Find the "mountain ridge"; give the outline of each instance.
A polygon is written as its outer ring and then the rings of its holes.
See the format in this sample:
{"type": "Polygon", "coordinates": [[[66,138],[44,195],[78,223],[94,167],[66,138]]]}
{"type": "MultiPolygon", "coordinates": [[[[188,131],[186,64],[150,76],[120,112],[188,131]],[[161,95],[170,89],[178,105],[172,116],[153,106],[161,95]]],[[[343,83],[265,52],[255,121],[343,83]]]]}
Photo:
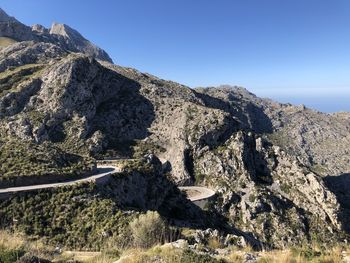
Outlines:
{"type": "Polygon", "coordinates": [[[50,29],[46,29],[44,26],[36,24],[31,27],[24,25],[14,18],[9,16],[4,10],[0,9],[0,17],[5,21],[0,24],[0,37],[10,37],[17,41],[25,41],[48,42],[58,45],[69,51],[78,52],[82,52],[95,58],[107,61],[113,63],[113,61],[105,51],[84,38],[79,32],[66,25],[57,23],[53,23],[50,29]]]}
{"type": "MultiPolygon", "coordinates": [[[[0,50],[0,159],[4,162],[0,169],[0,182],[13,183],[21,176],[50,176],[61,173],[71,176],[87,169],[92,160],[115,157],[130,160],[144,160],[145,164],[131,161],[128,168],[132,172],[142,168],[145,176],[149,173],[155,180],[157,189],[162,189],[162,183],[181,185],[202,185],[215,190],[216,196],[208,207],[214,222],[227,222],[221,230],[227,235],[239,229],[247,240],[256,240],[272,249],[312,242],[313,238],[329,243],[348,238],[350,208],[345,204],[349,197],[343,190],[341,182],[347,182],[350,166],[350,126],[348,114],[326,114],[311,110],[303,106],[294,106],[260,98],[241,87],[197,88],[193,89],[172,81],[167,81],[131,68],[122,67],[80,51],[70,30],[61,25],[54,27],[59,36],[53,43],[42,38],[47,35],[46,29],[37,25],[35,39],[30,41],[20,41],[0,50]],[[157,173],[151,170],[143,156],[150,156],[157,168],[157,173]]],[[[118,179],[121,185],[134,183],[142,187],[142,194],[152,189],[152,181],[141,183],[127,177],[118,179]]],[[[145,207],[142,198],[135,198],[134,203],[126,208],[134,212],[145,207]]],[[[165,214],[171,222],[176,213],[170,207],[165,214]]],[[[180,193],[171,190],[171,197],[178,201],[180,193]]],[[[0,35],[8,32],[8,27],[0,27],[0,35]]],[[[154,198],[154,203],[159,207],[161,201],[154,198]]],[[[213,223],[205,226],[219,227],[213,223]]],[[[139,194],[127,192],[128,196],[139,194]]]]}
{"type": "Polygon", "coordinates": [[[9,22],[18,21],[15,18],[10,16],[0,7],[0,22],[9,22]]]}

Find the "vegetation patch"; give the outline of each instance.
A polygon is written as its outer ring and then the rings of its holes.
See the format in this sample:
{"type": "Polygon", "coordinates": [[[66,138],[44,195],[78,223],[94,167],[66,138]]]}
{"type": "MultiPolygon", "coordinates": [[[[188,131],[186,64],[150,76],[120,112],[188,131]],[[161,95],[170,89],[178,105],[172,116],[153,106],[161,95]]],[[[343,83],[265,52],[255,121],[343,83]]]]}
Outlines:
{"type": "Polygon", "coordinates": [[[0,37],[0,47],[6,47],[11,45],[17,42],[17,41],[11,38],[7,37],[0,37]]]}
{"type": "Polygon", "coordinates": [[[4,138],[0,140],[0,183],[6,183],[11,184],[17,182],[18,184],[20,180],[27,177],[38,178],[52,177],[55,176],[57,177],[72,178],[83,175],[92,171],[94,164],[92,159],[72,154],[68,154],[46,142],[40,145],[32,142],[12,139],[8,138],[4,138]]]}
{"type": "Polygon", "coordinates": [[[162,153],[166,151],[166,149],[159,145],[152,142],[147,142],[139,140],[136,140],[133,149],[133,157],[136,158],[142,158],[144,155],[149,154],[156,154],[162,153]]]}
{"type": "Polygon", "coordinates": [[[2,97],[9,93],[17,90],[17,86],[22,82],[35,77],[39,75],[40,71],[44,68],[44,66],[40,64],[29,64],[21,66],[20,66],[13,69],[10,69],[2,73],[0,73],[0,97],[2,97]]]}
{"type": "Polygon", "coordinates": [[[117,204],[117,200],[114,200],[112,190],[101,191],[94,183],[87,183],[81,185],[44,190],[17,195],[7,200],[0,202],[0,225],[7,228],[11,227],[15,232],[23,233],[33,239],[40,239],[45,243],[52,246],[68,247],[75,250],[82,249],[95,250],[99,250],[108,242],[117,242],[118,237],[126,227],[133,217],[134,213],[124,212],[117,204]]]}
{"type": "Polygon", "coordinates": [[[146,162],[142,159],[136,159],[132,160],[125,160],[123,164],[123,170],[124,170],[128,173],[134,172],[138,172],[146,174],[154,173],[154,166],[151,164],[146,162]]]}

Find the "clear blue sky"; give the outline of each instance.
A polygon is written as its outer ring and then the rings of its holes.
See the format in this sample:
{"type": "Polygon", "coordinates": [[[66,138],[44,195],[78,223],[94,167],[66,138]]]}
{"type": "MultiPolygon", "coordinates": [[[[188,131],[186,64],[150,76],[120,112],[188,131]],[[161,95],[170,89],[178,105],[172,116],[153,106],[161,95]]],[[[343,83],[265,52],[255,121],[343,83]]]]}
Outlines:
{"type": "Polygon", "coordinates": [[[261,96],[266,96],[281,100],[305,104],[323,111],[350,110],[350,0],[162,0],[69,0],[52,1],[48,0],[0,0],[0,6],[7,12],[26,24],[40,23],[48,27],[53,21],[65,23],[76,29],[86,37],[106,50],[117,64],[133,67],[146,72],[185,84],[191,87],[227,84],[243,86],[261,96]]]}

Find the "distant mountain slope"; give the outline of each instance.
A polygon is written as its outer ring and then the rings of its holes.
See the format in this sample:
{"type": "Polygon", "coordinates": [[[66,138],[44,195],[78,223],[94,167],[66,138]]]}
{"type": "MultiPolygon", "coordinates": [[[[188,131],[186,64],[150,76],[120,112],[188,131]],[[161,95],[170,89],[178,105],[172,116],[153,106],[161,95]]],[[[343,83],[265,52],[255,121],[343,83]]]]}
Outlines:
{"type": "Polygon", "coordinates": [[[314,171],[323,175],[339,175],[346,172],[350,172],[350,156],[349,152],[350,138],[350,113],[341,113],[329,114],[306,108],[302,105],[298,106],[294,106],[290,104],[283,104],[267,99],[262,99],[242,88],[224,86],[214,88],[198,89],[198,91],[223,100],[228,103],[232,103],[239,106],[240,110],[247,119],[243,122],[252,129],[259,133],[265,134],[270,141],[282,147],[291,154],[296,156],[305,164],[311,167],[314,171]]]}

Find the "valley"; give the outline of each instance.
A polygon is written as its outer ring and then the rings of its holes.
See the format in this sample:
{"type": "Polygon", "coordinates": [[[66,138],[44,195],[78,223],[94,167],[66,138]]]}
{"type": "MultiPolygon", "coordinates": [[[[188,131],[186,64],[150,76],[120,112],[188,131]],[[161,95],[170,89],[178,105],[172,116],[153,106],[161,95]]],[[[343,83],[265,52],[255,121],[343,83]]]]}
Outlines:
{"type": "Polygon", "coordinates": [[[285,262],[348,262],[350,235],[349,177],[350,171],[350,112],[326,113],[308,108],[257,97],[243,87],[226,85],[194,88],[115,64],[108,54],[68,25],[55,23],[48,29],[41,25],[26,26],[0,9],[0,263],[76,262],[280,262],[278,258],[285,258],[285,262]],[[67,252],[92,254],[86,259],[73,261],[75,256],[67,252]]]}

